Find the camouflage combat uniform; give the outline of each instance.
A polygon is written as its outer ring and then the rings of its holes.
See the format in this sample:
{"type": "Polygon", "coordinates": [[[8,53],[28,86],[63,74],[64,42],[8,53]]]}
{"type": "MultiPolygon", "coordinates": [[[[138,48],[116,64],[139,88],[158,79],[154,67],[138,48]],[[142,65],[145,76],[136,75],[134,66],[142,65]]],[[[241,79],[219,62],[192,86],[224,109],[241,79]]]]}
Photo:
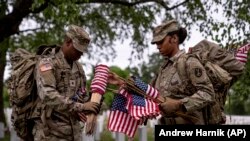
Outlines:
{"type": "MultiPolygon", "coordinates": [[[[175,115],[168,115],[164,116],[159,120],[159,124],[205,124],[205,118],[204,114],[206,113],[206,106],[210,104],[214,101],[214,95],[215,97],[214,90],[212,84],[209,79],[203,66],[197,58],[191,57],[188,58],[185,63],[186,68],[179,68],[181,69],[185,69],[187,73],[188,80],[182,80],[177,69],[177,65],[178,59],[184,55],[186,55],[184,50],[179,50],[174,56],[170,58],[166,56],[165,63],[161,66],[157,76],[152,82],[152,84],[155,88],[159,90],[160,95],[174,99],[178,99],[182,101],[183,105],[186,110],[188,115],[195,117],[199,119],[194,123],[191,121],[175,115]]],[[[178,30],[180,27],[177,21],[171,20],[172,21],[165,22],[154,29],[152,44],[162,41],[166,36],[167,34],[178,30]]]]}
{"type": "Polygon", "coordinates": [[[61,48],[57,53],[41,57],[38,61],[36,71],[36,80],[39,98],[42,100],[38,103],[35,111],[39,114],[40,112],[40,117],[35,122],[33,130],[34,140],[37,141],[74,141],[82,141],[82,127],[78,119],[77,112],[81,112],[78,104],[85,102],[87,99],[87,94],[86,93],[81,96],[86,96],[86,97],[80,97],[76,103],[72,99],[78,91],[85,92],[86,80],[85,74],[81,65],[76,61],[70,65],[65,58],[61,48]]]}
{"type": "MultiPolygon", "coordinates": [[[[203,110],[209,103],[213,102],[214,94],[213,87],[208,77],[202,64],[195,58],[190,57],[186,63],[186,70],[190,79],[186,81],[190,83],[183,83],[177,70],[176,65],[177,61],[181,55],[183,55],[186,53],[183,51],[179,51],[176,55],[166,60],[166,62],[160,68],[158,76],[155,81],[154,87],[158,89],[160,94],[165,97],[170,97],[176,99],[181,99],[189,115],[196,116],[199,120],[196,124],[204,124],[203,110]]],[[[166,117],[161,119],[160,120],[160,124],[191,124],[190,121],[187,121],[180,117],[166,117]]]]}

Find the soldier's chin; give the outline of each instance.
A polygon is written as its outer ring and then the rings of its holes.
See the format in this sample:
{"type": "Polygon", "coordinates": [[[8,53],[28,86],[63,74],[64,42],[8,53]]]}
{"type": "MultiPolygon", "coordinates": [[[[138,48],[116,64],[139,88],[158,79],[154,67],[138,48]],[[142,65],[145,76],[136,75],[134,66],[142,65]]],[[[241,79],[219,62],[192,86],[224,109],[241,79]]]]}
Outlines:
{"type": "Polygon", "coordinates": [[[164,53],[160,51],[159,53],[163,56],[165,56],[165,54],[164,53]]]}

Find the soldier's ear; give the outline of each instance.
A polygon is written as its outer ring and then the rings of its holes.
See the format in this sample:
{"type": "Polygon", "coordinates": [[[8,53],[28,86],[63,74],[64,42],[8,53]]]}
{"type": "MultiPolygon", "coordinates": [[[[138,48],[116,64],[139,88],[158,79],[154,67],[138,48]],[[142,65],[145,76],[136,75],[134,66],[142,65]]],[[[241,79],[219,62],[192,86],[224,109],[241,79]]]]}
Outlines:
{"type": "Polygon", "coordinates": [[[72,39],[68,38],[70,39],[66,41],[67,48],[68,47],[73,47],[73,43],[72,39]]]}
{"type": "Polygon", "coordinates": [[[170,36],[170,41],[169,39],[170,43],[178,43],[179,38],[178,38],[177,34],[173,34],[175,35],[170,36]]]}

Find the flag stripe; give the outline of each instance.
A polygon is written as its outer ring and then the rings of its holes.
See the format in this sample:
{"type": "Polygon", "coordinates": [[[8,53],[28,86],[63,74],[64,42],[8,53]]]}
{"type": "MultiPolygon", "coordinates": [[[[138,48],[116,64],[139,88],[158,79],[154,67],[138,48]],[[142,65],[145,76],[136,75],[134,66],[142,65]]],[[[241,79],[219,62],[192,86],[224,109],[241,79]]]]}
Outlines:
{"type": "Polygon", "coordinates": [[[148,118],[150,118],[155,117],[159,115],[159,111],[158,104],[156,103],[152,100],[136,94],[130,93],[124,89],[119,89],[119,94],[115,95],[114,99],[112,103],[111,110],[108,121],[108,128],[110,131],[123,133],[130,137],[134,137],[134,136],[139,125],[142,125],[144,121],[148,118]]]}
{"type": "MultiPolygon", "coordinates": [[[[135,97],[131,96],[128,98],[132,100],[129,101],[132,101],[130,105],[128,110],[132,117],[136,119],[137,120],[139,120],[145,117],[146,118],[150,118],[157,117],[160,113],[159,108],[157,108],[158,106],[158,104],[154,102],[154,101],[150,99],[146,99],[143,97],[133,96],[135,97]],[[143,103],[139,102],[138,103],[138,99],[143,100],[145,104],[141,105],[143,103]],[[137,101],[136,102],[136,103],[133,102],[137,101]]],[[[132,95],[134,94],[129,94],[132,95]]]]}
{"type": "Polygon", "coordinates": [[[91,83],[90,89],[91,87],[91,92],[94,93],[104,94],[106,89],[108,76],[109,69],[108,66],[102,64],[98,65],[95,68],[95,75],[91,83]]]}
{"type": "Polygon", "coordinates": [[[237,60],[238,60],[243,63],[246,63],[247,62],[247,58],[248,52],[250,48],[250,43],[247,44],[239,48],[235,56],[237,60]]]}
{"type": "Polygon", "coordinates": [[[132,78],[134,79],[135,85],[137,87],[145,92],[145,94],[149,96],[150,97],[154,98],[154,99],[158,97],[159,94],[157,90],[148,84],[145,83],[137,77],[132,78]]]}
{"type": "Polygon", "coordinates": [[[137,120],[134,119],[126,113],[125,113],[117,110],[115,111],[111,111],[110,114],[108,124],[109,122],[108,127],[108,129],[113,132],[120,132],[124,133],[130,137],[133,137],[138,127],[138,123],[137,120]]]}

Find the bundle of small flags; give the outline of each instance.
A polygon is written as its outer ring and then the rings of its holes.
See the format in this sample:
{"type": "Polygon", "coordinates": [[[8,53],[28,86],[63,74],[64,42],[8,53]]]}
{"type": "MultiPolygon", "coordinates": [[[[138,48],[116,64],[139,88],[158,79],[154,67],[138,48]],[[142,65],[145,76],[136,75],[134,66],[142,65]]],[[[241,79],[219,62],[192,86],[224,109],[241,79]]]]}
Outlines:
{"type": "Polygon", "coordinates": [[[129,79],[124,81],[126,82],[125,84],[125,88],[129,91],[133,92],[153,100],[154,101],[158,103],[160,103],[164,102],[164,98],[161,96],[159,94],[158,90],[154,88],[150,85],[144,82],[137,77],[133,76],[129,79]]]}
{"type": "MultiPolygon", "coordinates": [[[[71,99],[75,102],[81,102],[81,98],[85,95],[86,95],[86,88],[84,85],[83,87],[79,89],[76,93],[71,99]]],[[[87,121],[87,117],[86,116],[83,112],[79,112],[78,114],[81,120],[81,121],[85,123],[87,121]]]]}
{"type": "MultiPolygon", "coordinates": [[[[164,102],[165,99],[161,96],[159,94],[158,90],[149,85],[150,84],[145,83],[137,77],[131,77],[130,79],[126,80],[122,78],[119,78],[125,82],[121,89],[115,97],[112,104],[111,111],[109,116],[108,125],[108,129],[111,131],[120,132],[124,133],[130,137],[134,137],[136,129],[137,129],[138,125],[142,125],[146,120],[146,119],[150,119],[155,118],[160,115],[159,104],[160,103],[164,102]]],[[[176,116],[180,116],[184,118],[186,118],[194,122],[197,122],[198,118],[185,114],[187,113],[179,112],[175,112],[176,116]]]]}
{"type": "MultiPolygon", "coordinates": [[[[95,74],[90,86],[91,96],[90,100],[91,102],[95,102],[99,104],[101,104],[101,102],[102,98],[105,93],[107,85],[109,69],[109,67],[105,65],[101,64],[95,67],[95,71],[94,74],[95,74]]],[[[96,127],[97,117],[98,116],[92,113],[87,115],[87,121],[85,127],[85,132],[87,135],[91,135],[93,134],[96,127]]]]}
{"type": "Polygon", "coordinates": [[[113,99],[111,110],[108,121],[108,128],[110,131],[117,132],[121,132],[127,135],[128,136],[133,138],[137,129],[138,125],[142,125],[146,119],[151,118],[149,119],[154,118],[158,116],[160,112],[158,106],[158,104],[154,102],[150,99],[146,99],[146,98],[140,95],[131,93],[126,90],[122,88],[115,96],[114,101],[113,99]]]}
{"type": "Polygon", "coordinates": [[[149,119],[156,118],[160,113],[158,104],[153,101],[152,99],[144,98],[143,96],[136,94],[130,93],[128,101],[129,99],[128,108],[129,112],[132,117],[137,120],[144,119],[149,119]]]}
{"type": "Polygon", "coordinates": [[[90,88],[92,93],[97,93],[103,95],[105,92],[107,85],[108,75],[109,71],[109,67],[105,65],[101,64],[95,67],[95,75],[91,83],[91,84],[90,88]]]}
{"type": "Polygon", "coordinates": [[[134,85],[138,87],[139,89],[143,90],[146,94],[147,95],[152,98],[155,99],[159,96],[159,94],[157,90],[148,84],[144,82],[140,79],[139,78],[134,76],[133,78],[132,76],[133,82],[134,80],[134,85]]]}
{"type": "MultiPolygon", "coordinates": [[[[150,84],[145,83],[137,77],[131,77],[131,79],[129,79],[126,81],[125,88],[131,93],[135,93],[145,97],[152,100],[152,102],[161,103],[163,103],[165,100],[165,98],[159,94],[158,90],[149,85],[150,84]]],[[[183,112],[179,111],[178,111],[174,113],[176,114],[174,115],[179,116],[185,118],[194,122],[197,122],[198,119],[196,117],[192,116],[189,115],[183,112]]],[[[155,114],[154,112],[153,116],[154,118],[154,114],[155,114]]]]}

